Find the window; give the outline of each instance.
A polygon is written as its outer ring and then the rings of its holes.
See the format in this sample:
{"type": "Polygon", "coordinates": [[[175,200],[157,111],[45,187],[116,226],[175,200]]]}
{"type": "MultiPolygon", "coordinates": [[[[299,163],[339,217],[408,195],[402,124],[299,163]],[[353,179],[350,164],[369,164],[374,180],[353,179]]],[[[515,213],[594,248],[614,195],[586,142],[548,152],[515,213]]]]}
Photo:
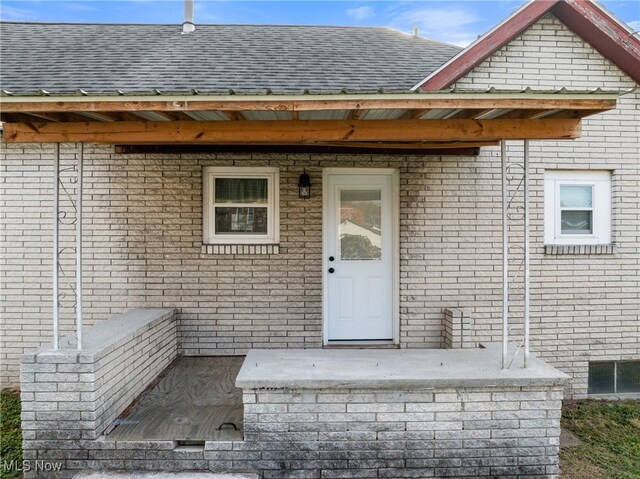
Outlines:
{"type": "Polygon", "coordinates": [[[203,242],[217,244],[268,244],[277,243],[279,239],[279,224],[278,203],[279,173],[277,168],[227,168],[205,167],[203,174],[203,242]]]}
{"type": "Polygon", "coordinates": [[[605,394],[628,393],[640,393],[640,361],[599,361],[599,362],[589,362],[588,390],[589,394],[605,394]]]}
{"type": "Polygon", "coordinates": [[[611,243],[611,173],[606,171],[545,171],[545,243],[557,245],[594,245],[611,243]]]}

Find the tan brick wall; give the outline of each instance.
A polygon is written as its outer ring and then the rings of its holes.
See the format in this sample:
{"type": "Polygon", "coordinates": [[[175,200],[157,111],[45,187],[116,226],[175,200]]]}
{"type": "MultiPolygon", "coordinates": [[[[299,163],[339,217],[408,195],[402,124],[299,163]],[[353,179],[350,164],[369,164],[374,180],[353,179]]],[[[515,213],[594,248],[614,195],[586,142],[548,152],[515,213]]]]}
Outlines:
{"type": "MultiPolygon", "coordinates": [[[[532,331],[532,348],[540,356],[574,377],[570,392],[575,395],[585,395],[589,360],[640,359],[640,93],[636,92],[620,97],[617,110],[584,120],[582,138],[572,141],[533,142],[531,147],[532,209],[532,331]],[[544,255],[543,181],[545,169],[581,169],[610,170],[613,174],[613,240],[616,245],[616,254],[592,255],[544,255]]],[[[546,89],[593,90],[597,88],[620,91],[637,88],[637,84],[552,16],[547,16],[473,70],[456,84],[457,88],[546,89]]]]}
{"type": "MultiPolygon", "coordinates": [[[[477,205],[497,214],[500,206],[492,205],[494,192],[481,181],[490,176],[489,164],[470,166],[471,158],[339,156],[333,155],[115,155],[112,147],[87,147],[85,155],[85,312],[88,324],[133,307],[174,307],[180,310],[178,325],[181,348],[185,354],[237,354],[258,347],[321,347],[321,293],[322,169],[326,167],[397,167],[401,177],[401,342],[407,347],[441,347],[443,308],[473,301],[475,293],[458,281],[456,273],[475,244],[477,205]],[[280,167],[280,195],[281,237],[279,255],[202,254],[201,247],[201,171],[205,165],[271,165],[280,167]],[[304,167],[312,176],[314,195],[310,200],[298,199],[297,178],[304,167]],[[470,197],[458,197],[457,190],[470,190],[470,197]]],[[[35,191],[27,196],[21,186],[4,184],[3,202],[16,208],[4,218],[3,243],[7,248],[3,280],[5,340],[3,366],[9,379],[14,376],[18,354],[51,339],[51,181],[52,145],[5,145],[4,171],[30,189],[32,177],[22,177],[22,171],[35,168],[35,191]]],[[[475,289],[485,283],[483,269],[465,265],[470,282],[477,273],[475,289]]],[[[63,308],[63,331],[73,330],[73,309],[63,308]]],[[[75,151],[75,145],[62,145],[66,158],[75,151]]],[[[67,274],[73,274],[72,256],[66,260],[67,274]]],[[[68,231],[65,237],[67,245],[74,239],[68,231]]],[[[495,237],[497,230],[483,233],[495,237]]]]}
{"type": "MultiPolygon", "coordinates": [[[[85,255],[86,264],[85,305],[89,323],[133,307],[178,307],[180,346],[184,354],[232,354],[258,347],[321,347],[321,170],[326,167],[395,167],[400,169],[401,231],[401,346],[439,348],[443,342],[443,308],[465,308],[473,314],[471,329],[477,341],[499,340],[501,329],[501,229],[499,149],[486,147],[479,157],[401,157],[358,155],[117,155],[110,146],[88,147],[86,152],[85,255]],[[279,255],[222,255],[201,253],[201,171],[206,165],[268,165],[280,167],[281,241],[279,255]],[[311,174],[314,195],[307,201],[297,198],[297,178],[304,167],[311,174]]],[[[619,109],[584,122],[584,138],[571,142],[532,142],[532,349],[575,377],[573,393],[586,393],[587,358],[640,358],[639,308],[640,225],[639,94],[622,97],[619,109]],[[544,255],[543,228],[543,172],[545,168],[613,169],[614,237],[618,249],[614,255],[544,255]]],[[[51,339],[51,184],[53,149],[51,145],[2,145],[2,329],[2,378],[16,381],[19,355],[51,339]]],[[[549,17],[470,73],[458,87],[541,88],[629,88],[635,85],[596,52],[549,17]]],[[[74,317],[66,311],[62,318],[65,331],[72,329],[74,317]]],[[[62,145],[63,158],[72,159],[75,145],[62,145]]],[[[511,143],[514,161],[520,159],[519,145],[511,143]]]]}

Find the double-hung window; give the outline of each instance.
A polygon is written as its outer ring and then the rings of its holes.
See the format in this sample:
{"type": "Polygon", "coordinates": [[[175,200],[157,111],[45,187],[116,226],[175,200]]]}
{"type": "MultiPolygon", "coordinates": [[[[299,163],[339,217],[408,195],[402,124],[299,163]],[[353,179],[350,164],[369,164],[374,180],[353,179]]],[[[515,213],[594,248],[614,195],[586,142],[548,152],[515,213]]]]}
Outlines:
{"type": "Polygon", "coordinates": [[[279,217],[278,213],[279,193],[279,174],[277,168],[267,168],[205,167],[203,173],[203,242],[213,244],[270,244],[277,243],[279,239],[279,217]]]}
{"type": "Polygon", "coordinates": [[[552,245],[588,245],[607,244],[611,243],[611,173],[607,171],[545,171],[545,243],[552,245]]]}

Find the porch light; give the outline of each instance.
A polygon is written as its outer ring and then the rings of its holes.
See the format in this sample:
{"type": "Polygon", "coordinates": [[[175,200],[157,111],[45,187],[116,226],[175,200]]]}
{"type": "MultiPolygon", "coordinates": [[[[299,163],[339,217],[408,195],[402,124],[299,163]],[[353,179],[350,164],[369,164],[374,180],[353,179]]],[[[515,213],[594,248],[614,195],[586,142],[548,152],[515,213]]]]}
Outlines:
{"type": "Polygon", "coordinates": [[[299,197],[305,199],[310,198],[311,194],[311,185],[310,176],[306,172],[306,168],[299,177],[298,185],[299,189],[299,197]]]}

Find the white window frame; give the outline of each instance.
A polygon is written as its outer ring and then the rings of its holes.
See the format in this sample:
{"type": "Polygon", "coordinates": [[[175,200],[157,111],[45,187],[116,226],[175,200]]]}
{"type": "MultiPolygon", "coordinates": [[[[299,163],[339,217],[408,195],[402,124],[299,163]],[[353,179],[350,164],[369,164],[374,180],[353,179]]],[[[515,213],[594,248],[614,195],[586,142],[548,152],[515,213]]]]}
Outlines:
{"type": "MultiPolygon", "coordinates": [[[[208,244],[277,244],[279,240],[279,169],[275,167],[204,167],[203,172],[203,243],[208,244]],[[215,178],[258,178],[267,179],[268,198],[266,204],[255,205],[261,207],[267,207],[267,235],[245,234],[215,234],[215,222],[214,218],[216,206],[213,195],[215,178]]],[[[224,206],[239,206],[235,204],[225,203],[224,206]]]]}
{"type": "Polygon", "coordinates": [[[592,245],[611,244],[612,218],[612,172],[608,171],[574,170],[546,170],[545,175],[544,199],[545,198],[544,227],[545,245],[592,245]],[[561,234],[560,186],[592,186],[592,234],[561,234]]]}

